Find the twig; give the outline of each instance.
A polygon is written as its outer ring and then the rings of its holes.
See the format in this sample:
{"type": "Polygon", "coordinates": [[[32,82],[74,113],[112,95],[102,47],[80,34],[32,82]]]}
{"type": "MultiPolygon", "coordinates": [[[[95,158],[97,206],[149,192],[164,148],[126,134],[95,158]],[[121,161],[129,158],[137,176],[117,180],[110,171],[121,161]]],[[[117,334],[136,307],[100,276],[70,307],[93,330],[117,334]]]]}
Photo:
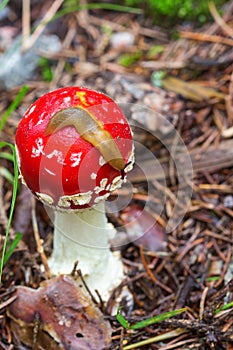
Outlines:
{"type": "MultiPolygon", "coordinates": [[[[157,189],[163,193],[169,198],[170,198],[173,203],[176,203],[177,198],[176,197],[172,191],[166,186],[162,184],[158,181],[155,179],[153,179],[153,184],[155,187],[157,189]]],[[[170,173],[169,176],[170,178],[170,173]]]]}
{"type": "Polygon", "coordinates": [[[13,295],[13,296],[9,298],[9,299],[5,301],[0,304],[0,310],[4,309],[6,307],[13,302],[14,302],[17,297],[17,295],[13,295]]]}
{"type": "Polygon", "coordinates": [[[202,294],[200,302],[200,306],[199,315],[200,320],[202,320],[204,312],[204,308],[207,294],[209,289],[208,287],[205,287],[202,294]]]}
{"type": "Polygon", "coordinates": [[[187,253],[192,249],[194,249],[195,246],[199,246],[198,245],[203,243],[204,242],[204,238],[202,236],[201,238],[197,238],[195,241],[188,243],[184,246],[184,248],[178,256],[176,260],[177,262],[181,262],[187,253]]]}
{"type": "MultiPolygon", "coordinates": [[[[226,105],[226,110],[229,122],[228,123],[229,126],[232,126],[233,122],[233,74],[232,72],[229,84],[229,94],[225,97],[226,105]]],[[[230,130],[229,129],[225,130],[223,130],[223,133],[228,131],[226,130],[230,130]]]]}
{"type": "MultiPolygon", "coordinates": [[[[169,350],[177,348],[181,349],[183,345],[187,347],[187,345],[185,344],[192,343],[193,343],[192,348],[196,347],[196,343],[194,346],[194,342],[197,342],[197,339],[196,338],[192,338],[190,339],[186,339],[181,341],[175,342],[177,343],[167,345],[160,347],[160,350],[169,350]]],[[[198,342],[197,345],[199,345],[198,342]]],[[[191,347],[188,348],[191,349],[191,347]]]]}
{"type": "Polygon", "coordinates": [[[203,152],[208,150],[208,149],[210,145],[216,138],[219,134],[219,131],[217,130],[212,130],[212,131],[209,137],[206,139],[201,147],[201,148],[203,152]]]}
{"type": "Polygon", "coordinates": [[[123,349],[124,335],[124,329],[125,328],[121,327],[120,336],[120,349],[118,350],[122,350],[123,349]]]}
{"type": "Polygon", "coordinates": [[[159,286],[163,289],[167,291],[169,293],[173,293],[173,291],[167,286],[162,283],[155,277],[147,263],[143,250],[143,248],[140,244],[140,254],[142,262],[143,265],[148,275],[155,284],[159,286]]]}
{"type": "Polygon", "coordinates": [[[76,261],[75,260],[73,268],[71,272],[71,275],[74,279],[76,274],[76,273],[78,265],[78,263],[80,262],[76,261]]]}
{"type": "MultiPolygon", "coordinates": [[[[233,6],[233,1],[229,1],[229,4],[227,6],[226,11],[224,11],[223,18],[224,21],[226,22],[230,20],[231,20],[232,16],[233,6]]],[[[208,28],[207,29],[206,33],[213,35],[215,32],[219,30],[219,25],[215,22],[208,28]]]]}
{"type": "Polygon", "coordinates": [[[203,231],[203,235],[206,236],[206,235],[212,237],[213,237],[221,241],[222,241],[232,244],[233,242],[231,238],[224,236],[221,234],[216,233],[211,231],[207,229],[208,230],[203,231]]]}
{"type": "Polygon", "coordinates": [[[78,276],[79,276],[86,290],[90,296],[93,302],[93,303],[97,305],[98,303],[98,302],[92,293],[85,280],[83,277],[82,273],[80,269],[77,269],[78,276]]]}
{"type": "Polygon", "coordinates": [[[35,198],[32,197],[32,212],[31,210],[32,216],[32,223],[34,234],[35,239],[37,247],[37,251],[40,255],[41,256],[42,264],[44,265],[45,273],[47,278],[51,278],[52,277],[48,264],[47,258],[44,252],[43,245],[43,240],[40,238],[39,231],[37,223],[35,208],[35,198]]]}
{"type": "MultiPolygon", "coordinates": [[[[101,27],[104,26],[109,27],[114,31],[118,32],[125,31],[131,32],[135,35],[135,29],[130,26],[126,27],[124,22],[121,24],[116,21],[111,21],[104,18],[99,18],[95,16],[93,16],[89,14],[89,19],[93,24],[101,27]]],[[[140,26],[138,29],[138,34],[152,38],[156,38],[158,40],[165,41],[163,42],[168,42],[168,38],[167,33],[160,28],[156,29],[157,28],[153,28],[153,29],[140,26]]]]}
{"type": "Polygon", "coordinates": [[[143,68],[160,70],[161,69],[177,69],[184,68],[187,64],[188,63],[184,60],[177,60],[175,61],[144,61],[140,62],[140,66],[144,67],[143,68]]]}
{"type": "Polygon", "coordinates": [[[98,31],[90,22],[89,17],[89,13],[86,7],[87,3],[87,1],[85,0],[80,0],[80,4],[83,8],[82,10],[75,14],[78,21],[80,27],[81,27],[86,30],[86,32],[94,39],[92,40],[97,40],[98,36],[98,31]],[[88,22],[88,26],[87,24],[88,22]]]}
{"type": "MultiPolygon", "coordinates": [[[[175,186],[176,182],[175,173],[175,158],[177,150],[179,139],[179,137],[180,133],[175,133],[175,134],[173,138],[170,150],[169,165],[169,177],[172,186],[175,186]]],[[[181,115],[180,120],[182,119],[183,122],[183,118],[181,115]]],[[[182,123],[181,121],[180,126],[182,123]]],[[[178,132],[180,131],[179,129],[178,132]]]]}
{"type": "Polygon", "coordinates": [[[28,38],[29,38],[31,30],[30,23],[31,16],[30,9],[30,0],[23,0],[22,7],[22,51],[25,51],[28,38]]]}
{"type": "MultiPolygon", "coordinates": [[[[65,67],[66,61],[65,57],[64,57],[60,59],[59,60],[54,73],[54,78],[51,83],[50,88],[52,89],[56,87],[62,75],[63,71],[65,67]]],[[[71,20],[70,23],[70,28],[68,31],[67,35],[66,35],[62,45],[62,51],[69,48],[76,34],[76,28],[75,24],[73,20],[71,20]]],[[[77,52],[76,55],[77,57],[77,52]]]]}
{"type": "Polygon", "coordinates": [[[99,306],[98,304],[99,309],[103,311],[104,309],[104,302],[101,296],[101,295],[97,289],[95,289],[95,293],[96,293],[99,299],[99,304],[98,302],[99,306]]]}
{"type": "Polygon", "coordinates": [[[228,36],[233,37],[233,31],[231,27],[227,25],[223,18],[220,16],[218,12],[214,3],[212,2],[210,2],[209,5],[209,9],[215,21],[218,25],[228,36]]]}
{"type": "Polygon", "coordinates": [[[55,0],[40,22],[33,34],[27,39],[27,42],[25,42],[25,46],[24,49],[27,50],[32,47],[45,28],[47,24],[53,17],[56,13],[57,11],[64,1],[65,0],[55,0]]]}
{"type": "Polygon", "coordinates": [[[217,288],[221,285],[224,279],[227,272],[232,259],[232,247],[231,245],[228,249],[227,253],[226,254],[225,263],[222,269],[221,275],[219,279],[215,284],[214,287],[217,288]]]}
{"type": "Polygon", "coordinates": [[[187,31],[180,31],[179,33],[181,38],[191,39],[194,40],[198,41],[211,42],[228,45],[229,46],[233,46],[233,40],[221,36],[215,35],[211,35],[204,33],[199,33],[187,31]]]}
{"type": "Polygon", "coordinates": [[[232,193],[232,187],[230,185],[222,184],[215,184],[204,183],[200,184],[197,188],[202,189],[200,190],[216,191],[220,191],[224,193],[232,193]]]}
{"type": "Polygon", "coordinates": [[[226,259],[225,255],[221,251],[218,244],[217,243],[216,239],[214,238],[213,237],[211,241],[213,244],[213,246],[215,250],[218,255],[220,260],[223,260],[223,262],[227,262],[226,259]]]}

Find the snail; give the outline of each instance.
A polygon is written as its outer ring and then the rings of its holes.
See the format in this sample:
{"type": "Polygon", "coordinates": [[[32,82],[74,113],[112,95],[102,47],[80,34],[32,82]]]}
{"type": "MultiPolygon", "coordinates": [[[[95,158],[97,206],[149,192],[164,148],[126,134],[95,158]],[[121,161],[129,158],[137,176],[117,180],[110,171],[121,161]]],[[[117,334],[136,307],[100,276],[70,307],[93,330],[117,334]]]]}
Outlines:
{"type": "Polygon", "coordinates": [[[81,136],[85,140],[97,148],[107,163],[111,165],[115,169],[120,171],[124,178],[124,169],[129,164],[125,164],[124,160],[112,136],[108,131],[104,129],[102,123],[96,119],[94,115],[85,109],[81,107],[71,107],[62,110],[56,113],[50,120],[45,130],[45,136],[49,135],[65,127],[70,126],[74,126],[76,130],[81,136]]]}

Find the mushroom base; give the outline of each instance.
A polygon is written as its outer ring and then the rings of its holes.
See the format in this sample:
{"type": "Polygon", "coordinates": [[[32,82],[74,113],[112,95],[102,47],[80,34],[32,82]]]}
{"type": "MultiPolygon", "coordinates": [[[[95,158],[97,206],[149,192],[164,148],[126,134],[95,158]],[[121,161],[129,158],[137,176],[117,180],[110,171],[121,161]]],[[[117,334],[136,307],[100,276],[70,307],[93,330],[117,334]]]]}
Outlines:
{"type": "Polygon", "coordinates": [[[93,294],[97,289],[103,300],[107,301],[112,290],[119,285],[124,278],[123,266],[118,252],[111,252],[110,247],[109,240],[113,238],[116,232],[113,226],[106,219],[104,203],[100,203],[91,209],[87,209],[81,212],[68,213],[58,212],[55,213],[54,228],[54,233],[53,252],[51,257],[48,262],[52,275],[66,274],[70,274],[74,267],[75,262],[78,262],[78,269],[80,269],[87,284],[93,294]]]}

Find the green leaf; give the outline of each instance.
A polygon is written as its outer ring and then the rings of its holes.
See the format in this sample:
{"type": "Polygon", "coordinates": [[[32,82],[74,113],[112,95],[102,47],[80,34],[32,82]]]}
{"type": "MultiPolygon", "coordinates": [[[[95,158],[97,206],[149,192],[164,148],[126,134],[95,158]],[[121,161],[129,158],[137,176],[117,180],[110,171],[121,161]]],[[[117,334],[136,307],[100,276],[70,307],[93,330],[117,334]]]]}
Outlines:
{"type": "Polygon", "coordinates": [[[53,73],[49,63],[49,60],[47,58],[43,57],[41,57],[39,63],[40,68],[41,66],[41,70],[43,78],[44,81],[51,82],[53,79],[53,73]]]}
{"type": "Polygon", "coordinates": [[[147,54],[149,56],[147,57],[151,59],[153,58],[157,55],[163,52],[164,52],[164,47],[161,45],[154,45],[156,46],[152,46],[149,50],[147,54]]]}
{"type": "Polygon", "coordinates": [[[3,265],[7,264],[6,263],[9,259],[13,253],[19,242],[22,238],[22,233],[18,233],[20,232],[16,233],[16,235],[14,239],[7,250],[6,250],[3,261],[3,265]]]}
{"type": "Polygon", "coordinates": [[[125,67],[129,67],[134,63],[138,61],[142,56],[142,52],[141,51],[137,51],[137,52],[129,54],[122,54],[118,59],[118,63],[123,66],[125,67]]]}
{"type": "Polygon", "coordinates": [[[117,320],[124,328],[129,329],[130,326],[129,323],[120,312],[120,310],[123,308],[119,307],[117,311],[116,320],[117,318],[117,320]]]}
{"type": "Polygon", "coordinates": [[[118,309],[116,317],[118,321],[123,327],[127,329],[134,330],[146,327],[165,320],[167,319],[175,316],[186,311],[186,308],[183,308],[175,310],[168,312],[166,312],[162,314],[143,320],[131,325],[129,323],[120,312],[120,309],[118,309]]]}

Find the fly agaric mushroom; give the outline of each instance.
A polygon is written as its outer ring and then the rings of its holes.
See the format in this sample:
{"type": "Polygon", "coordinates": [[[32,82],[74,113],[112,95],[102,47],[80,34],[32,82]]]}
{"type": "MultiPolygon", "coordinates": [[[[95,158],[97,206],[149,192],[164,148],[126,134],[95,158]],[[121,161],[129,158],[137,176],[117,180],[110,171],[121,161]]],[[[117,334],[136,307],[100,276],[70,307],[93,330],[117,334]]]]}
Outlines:
{"type": "Polygon", "coordinates": [[[132,137],[130,127],[122,111],[112,99],[101,93],[90,89],[77,87],[66,87],[48,93],[44,95],[31,105],[20,122],[16,134],[16,147],[20,172],[22,180],[36,197],[46,205],[54,209],[54,234],[53,253],[48,262],[53,275],[70,274],[76,261],[89,287],[93,291],[97,289],[105,301],[109,297],[109,292],[121,282],[124,276],[122,263],[116,253],[111,252],[109,242],[115,234],[115,229],[108,223],[104,207],[104,202],[110,194],[124,182],[126,173],[132,169],[134,155],[132,137]]]}

